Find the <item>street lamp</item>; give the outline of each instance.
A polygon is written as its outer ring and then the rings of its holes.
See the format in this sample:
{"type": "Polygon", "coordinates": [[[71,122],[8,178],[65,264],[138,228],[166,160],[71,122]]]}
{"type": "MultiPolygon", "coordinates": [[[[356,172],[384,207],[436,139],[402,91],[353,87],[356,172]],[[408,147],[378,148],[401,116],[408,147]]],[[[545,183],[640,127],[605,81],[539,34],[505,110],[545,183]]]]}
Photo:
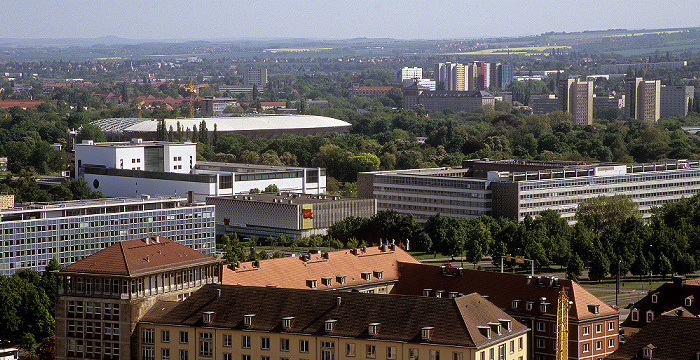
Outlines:
{"type": "Polygon", "coordinates": [[[615,302],[616,306],[619,306],[618,301],[618,297],[620,289],[620,273],[621,259],[619,259],[618,262],[617,270],[616,289],[616,297],[615,302]]]}

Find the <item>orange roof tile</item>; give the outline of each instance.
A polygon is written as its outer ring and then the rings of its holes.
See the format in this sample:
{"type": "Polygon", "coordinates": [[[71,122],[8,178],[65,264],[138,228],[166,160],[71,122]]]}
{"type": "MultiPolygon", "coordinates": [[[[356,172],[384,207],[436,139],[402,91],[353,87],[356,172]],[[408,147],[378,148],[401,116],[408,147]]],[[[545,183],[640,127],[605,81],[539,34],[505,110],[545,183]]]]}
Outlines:
{"type": "Polygon", "coordinates": [[[450,267],[446,268],[423,264],[407,263],[399,263],[400,280],[392,290],[392,294],[411,295],[422,295],[423,289],[442,290],[449,292],[469,293],[476,292],[482,295],[488,295],[490,301],[506,311],[512,311],[522,313],[528,313],[525,309],[525,302],[532,301],[534,306],[529,313],[534,315],[547,315],[556,316],[556,304],[561,285],[567,288],[569,299],[574,303],[569,313],[570,317],[579,320],[609,315],[616,315],[617,311],[584,289],[579,284],[566,279],[557,279],[557,286],[551,286],[550,282],[551,278],[544,277],[539,282],[537,276],[528,281],[528,276],[524,275],[492,272],[469,269],[461,269],[450,267]],[[541,314],[539,305],[541,301],[549,303],[545,312],[541,314]],[[589,303],[598,306],[598,314],[591,312],[588,307],[589,303]],[[521,300],[518,309],[512,309],[512,300],[521,300]]]}
{"type": "Polygon", "coordinates": [[[154,236],[137,239],[121,241],[60,270],[59,273],[78,273],[107,274],[127,276],[132,276],[161,271],[165,269],[173,269],[208,263],[218,263],[217,259],[186,246],[161,236],[154,236]]]}
{"type": "Polygon", "coordinates": [[[0,100],[0,108],[4,108],[19,107],[25,108],[35,106],[37,106],[46,102],[45,100],[31,100],[11,99],[0,100]]]}
{"type": "Polygon", "coordinates": [[[389,250],[383,251],[377,247],[366,248],[366,253],[355,255],[349,250],[336,251],[328,253],[328,259],[324,259],[321,254],[311,254],[309,261],[303,261],[300,256],[265,260],[259,261],[260,266],[256,268],[252,262],[242,262],[237,270],[233,270],[228,265],[223,268],[222,283],[232,285],[260,286],[273,285],[286,288],[308,289],[307,279],[317,279],[317,289],[350,288],[376,282],[398,281],[398,262],[419,264],[416,259],[398,247],[393,251],[389,250]],[[373,273],[370,280],[363,280],[362,272],[374,272],[375,270],[382,271],[382,280],[377,279],[373,273]],[[320,280],[324,277],[331,278],[331,285],[327,286],[320,280]],[[336,280],[336,276],[345,276],[345,284],[339,284],[336,280]]]}

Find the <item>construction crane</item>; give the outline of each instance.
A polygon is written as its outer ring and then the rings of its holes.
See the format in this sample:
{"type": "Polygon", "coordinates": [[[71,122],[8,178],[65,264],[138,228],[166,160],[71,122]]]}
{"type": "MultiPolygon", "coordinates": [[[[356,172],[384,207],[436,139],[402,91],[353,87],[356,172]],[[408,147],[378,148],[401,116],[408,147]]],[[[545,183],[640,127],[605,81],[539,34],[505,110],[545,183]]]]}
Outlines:
{"type": "Polygon", "coordinates": [[[138,105],[137,108],[137,116],[138,118],[142,118],[142,108],[145,103],[145,102],[141,97],[137,98],[138,105]]]}
{"type": "Polygon", "coordinates": [[[189,92],[189,116],[190,118],[194,118],[194,95],[196,90],[200,88],[206,87],[210,86],[207,84],[193,85],[192,80],[191,78],[190,81],[189,87],[184,88],[189,92]]]}
{"type": "Polygon", "coordinates": [[[558,296],[557,317],[556,351],[556,360],[568,360],[568,344],[569,332],[568,327],[569,323],[568,318],[569,304],[569,300],[566,288],[562,286],[558,296]]]}

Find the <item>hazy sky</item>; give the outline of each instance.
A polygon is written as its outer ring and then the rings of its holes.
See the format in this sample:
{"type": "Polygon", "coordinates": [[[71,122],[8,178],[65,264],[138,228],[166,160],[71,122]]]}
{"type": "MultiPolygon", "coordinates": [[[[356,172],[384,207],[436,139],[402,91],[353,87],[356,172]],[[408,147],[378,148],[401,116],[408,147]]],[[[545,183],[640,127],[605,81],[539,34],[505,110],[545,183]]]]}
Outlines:
{"type": "Polygon", "coordinates": [[[89,0],[2,0],[1,7],[3,15],[0,24],[0,38],[91,38],[111,35],[132,39],[230,39],[253,38],[309,38],[336,39],[360,37],[389,37],[403,39],[435,39],[538,34],[549,31],[577,31],[616,28],[639,29],[700,26],[700,20],[697,16],[698,0],[606,0],[551,1],[547,0],[492,1],[408,0],[404,1],[372,0],[299,0],[293,1],[271,0],[191,0],[186,2],[179,0],[89,0]]]}

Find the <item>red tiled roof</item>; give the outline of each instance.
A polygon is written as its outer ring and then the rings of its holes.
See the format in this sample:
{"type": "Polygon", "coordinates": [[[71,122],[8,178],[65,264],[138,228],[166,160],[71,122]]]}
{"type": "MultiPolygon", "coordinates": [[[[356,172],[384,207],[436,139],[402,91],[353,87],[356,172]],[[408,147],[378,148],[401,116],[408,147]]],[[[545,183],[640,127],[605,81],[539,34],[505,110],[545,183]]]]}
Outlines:
{"type": "Polygon", "coordinates": [[[401,341],[411,343],[428,343],[470,347],[483,347],[524,333],[528,329],[478,294],[471,294],[453,299],[384,295],[353,292],[323,292],[307,290],[264,287],[232,286],[210,284],[206,285],[182,302],[157,302],[141,320],[141,322],[194,327],[202,326],[235,329],[244,329],[243,320],[246,314],[256,314],[249,329],[253,331],[276,332],[316,335],[325,333],[325,320],[336,320],[331,336],[401,341]],[[490,339],[481,334],[477,326],[485,326],[489,323],[499,324],[501,320],[510,320],[511,330],[502,329],[501,334],[493,332],[490,339]],[[428,326],[433,327],[432,335],[428,341],[421,338],[421,329],[428,326]],[[294,317],[290,330],[282,329],[283,317],[294,317]],[[369,323],[380,323],[378,331],[373,337],[368,334],[369,323]],[[210,324],[203,324],[203,313],[209,311],[215,313],[210,324]]]}
{"type": "Polygon", "coordinates": [[[633,309],[637,309],[641,315],[637,321],[633,321],[630,315],[623,321],[622,326],[632,328],[639,328],[643,327],[647,324],[645,315],[650,309],[654,314],[654,319],[665,312],[675,309],[680,306],[684,306],[685,310],[695,315],[700,315],[700,287],[695,280],[678,280],[678,283],[670,282],[665,283],[660,286],[635,303],[633,309]],[[691,298],[691,304],[686,306],[686,298],[691,298]],[[652,302],[652,295],[656,295],[656,302],[652,302]]]}
{"type": "Polygon", "coordinates": [[[504,310],[520,313],[529,313],[533,315],[547,315],[556,316],[556,305],[560,288],[563,285],[567,290],[569,298],[573,305],[569,313],[570,318],[581,320],[608,315],[616,315],[617,311],[584,289],[576,283],[565,279],[558,279],[556,285],[548,277],[535,277],[529,280],[526,275],[491,272],[470,269],[446,268],[423,264],[407,263],[399,263],[399,274],[400,280],[392,289],[392,294],[411,295],[423,295],[423,289],[442,290],[449,292],[469,293],[476,292],[487,297],[490,301],[504,310]],[[588,304],[598,305],[598,314],[593,313],[589,309],[588,304]],[[542,313],[539,306],[541,302],[547,302],[546,312],[542,313]],[[527,311],[525,303],[529,301],[533,302],[532,311],[527,311]],[[512,309],[512,300],[520,300],[518,308],[512,309]]]}
{"type": "Polygon", "coordinates": [[[161,236],[154,236],[137,239],[121,241],[64,268],[58,272],[65,273],[85,273],[130,276],[145,274],[160,271],[166,268],[177,268],[209,263],[218,263],[217,259],[186,246],[161,236]]]}
{"type": "Polygon", "coordinates": [[[605,358],[611,360],[642,359],[642,351],[644,347],[652,348],[652,360],[686,360],[695,359],[697,354],[700,350],[700,318],[694,317],[663,316],[657,318],[631,337],[614,352],[605,358]]]}
{"type": "Polygon", "coordinates": [[[30,107],[37,106],[46,102],[46,100],[31,100],[11,99],[0,100],[0,108],[4,108],[19,107],[26,108],[30,107]]]}
{"type": "Polygon", "coordinates": [[[311,254],[309,261],[302,261],[301,257],[292,257],[264,260],[260,261],[260,267],[255,267],[253,262],[242,262],[239,269],[233,270],[228,266],[223,267],[222,284],[256,286],[275,285],[279,287],[303,289],[308,289],[307,279],[317,279],[317,289],[327,289],[360,286],[375,282],[398,281],[398,262],[418,264],[420,262],[398,247],[393,251],[388,249],[384,251],[377,247],[369,247],[363,255],[358,248],[358,255],[352,254],[351,250],[336,251],[328,253],[328,259],[324,259],[321,254],[311,254]],[[382,280],[376,279],[374,273],[369,281],[362,279],[361,272],[372,272],[376,270],[382,271],[382,280]],[[332,286],[324,286],[321,280],[322,276],[332,278],[332,286]],[[336,281],[336,276],[345,276],[346,283],[342,285],[336,281]]]}

